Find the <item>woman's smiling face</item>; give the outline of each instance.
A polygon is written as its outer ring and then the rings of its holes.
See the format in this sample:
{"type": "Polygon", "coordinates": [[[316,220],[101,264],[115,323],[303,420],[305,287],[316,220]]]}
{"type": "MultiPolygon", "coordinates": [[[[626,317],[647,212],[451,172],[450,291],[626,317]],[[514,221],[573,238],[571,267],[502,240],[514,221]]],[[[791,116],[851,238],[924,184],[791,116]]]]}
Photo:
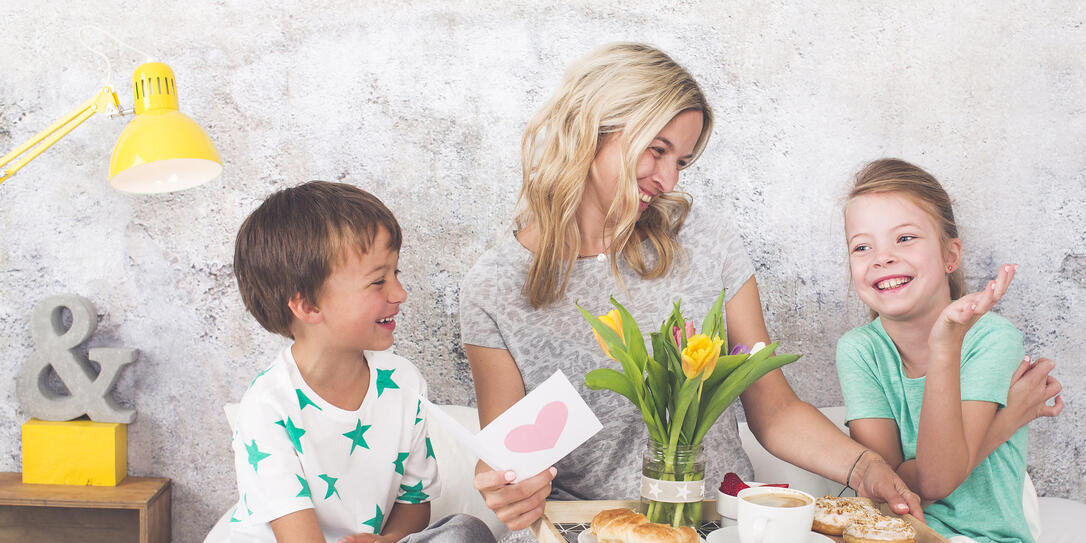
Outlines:
{"type": "MultiPolygon", "coordinates": [[[[639,158],[636,169],[639,201],[639,212],[644,211],[659,194],[673,191],[678,183],[679,171],[689,163],[703,128],[703,112],[696,110],[686,110],[675,116],[660,132],[639,158]]],[[[621,184],[620,175],[622,167],[619,133],[613,133],[606,136],[589,169],[588,184],[584,198],[593,201],[604,214],[614,200],[621,184]]]]}
{"type": "Polygon", "coordinates": [[[947,265],[957,266],[960,255],[960,241],[952,238],[945,248],[940,231],[931,216],[912,199],[900,193],[886,192],[865,194],[853,198],[846,206],[845,227],[852,281],[861,300],[884,319],[901,320],[928,315],[931,311],[939,311],[951,301],[947,265]]]}

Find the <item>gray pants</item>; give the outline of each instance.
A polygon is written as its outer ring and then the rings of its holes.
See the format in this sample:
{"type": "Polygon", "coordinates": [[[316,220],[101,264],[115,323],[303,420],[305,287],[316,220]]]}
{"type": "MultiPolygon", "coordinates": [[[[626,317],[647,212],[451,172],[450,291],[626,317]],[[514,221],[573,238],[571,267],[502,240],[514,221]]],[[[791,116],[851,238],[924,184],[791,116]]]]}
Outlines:
{"type": "Polygon", "coordinates": [[[401,543],[496,543],[493,535],[485,523],[473,516],[462,514],[455,514],[443,518],[433,524],[423,531],[411,535],[399,541],[401,543]]]}

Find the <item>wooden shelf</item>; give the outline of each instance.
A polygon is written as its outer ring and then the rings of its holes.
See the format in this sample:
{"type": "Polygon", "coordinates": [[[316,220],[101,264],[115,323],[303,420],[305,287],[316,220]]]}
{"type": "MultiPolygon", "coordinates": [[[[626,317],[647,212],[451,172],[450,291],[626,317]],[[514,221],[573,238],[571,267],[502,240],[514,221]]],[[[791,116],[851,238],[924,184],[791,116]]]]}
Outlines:
{"type": "Polygon", "coordinates": [[[0,543],[19,541],[66,541],[117,543],[168,543],[170,539],[171,517],[171,498],[170,479],[164,478],[128,477],[115,487],[23,484],[20,473],[0,473],[0,543]]]}

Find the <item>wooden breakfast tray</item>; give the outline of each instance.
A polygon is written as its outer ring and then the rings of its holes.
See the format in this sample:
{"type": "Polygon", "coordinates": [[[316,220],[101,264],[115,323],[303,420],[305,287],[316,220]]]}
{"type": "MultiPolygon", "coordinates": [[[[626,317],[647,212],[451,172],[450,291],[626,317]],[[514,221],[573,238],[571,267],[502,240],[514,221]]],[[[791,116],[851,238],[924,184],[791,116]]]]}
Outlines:
{"type": "MultiPolygon", "coordinates": [[[[531,530],[540,543],[565,543],[576,540],[577,534],[585,529],[598,512],[605,510],[625,507],[636,511],[641,504],[637,500],[609,500],[607,501],[547,501],[543,516],[531,526],[531,530]]],[[[903,518],[912,525],[917,532],[917,543],[948,543],[946,539],[913,517],[905,516],[903,518]]],[[[716,510],[716,500],[704,500],[702,511],[703,526],[699,532],[713,531],[720,526],[721,519],[716,510]]],[[[899,516],[890,512],[885,504],[881,504],[882,513],[891,516],[899,516]]],[[[836,542],[842,542],[842,538],[830,536],[836,542]]]]}

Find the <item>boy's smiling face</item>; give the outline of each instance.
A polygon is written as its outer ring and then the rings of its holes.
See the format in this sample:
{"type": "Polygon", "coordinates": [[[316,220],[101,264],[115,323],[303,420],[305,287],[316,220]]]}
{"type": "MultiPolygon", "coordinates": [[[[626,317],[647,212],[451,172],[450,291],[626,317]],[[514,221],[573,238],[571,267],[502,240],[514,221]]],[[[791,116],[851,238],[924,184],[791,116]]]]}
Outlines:
{"type": "Polygon", "coordinates": [[[957,267],[960,254],[960,240],[954,239],[944,248],[939,230],[931,216],[910,198],[897,192],[865,194],[854,198],[846,206],[845,227],[852,281],[861,300],[885,319],[903,320],[927,315],[931,311],[939,311],[950,302],[947,264],[957,267]]]}
{"type": "Polygon", "coordinates": [[[389,234],[384,228],[380,228],[367,253],[363,254],[354,247],[347,249],[334,265],[332,272],[325,281],[317,297],[316,304],[321,316],[321,323],[326,330],[325,338],[330,347],[341,347],[348,351],[384,350],[392,346],[395,320],[400,305],[406,298],[406,293],[398,278],[398,251],[389,248],[389,234]]]}

